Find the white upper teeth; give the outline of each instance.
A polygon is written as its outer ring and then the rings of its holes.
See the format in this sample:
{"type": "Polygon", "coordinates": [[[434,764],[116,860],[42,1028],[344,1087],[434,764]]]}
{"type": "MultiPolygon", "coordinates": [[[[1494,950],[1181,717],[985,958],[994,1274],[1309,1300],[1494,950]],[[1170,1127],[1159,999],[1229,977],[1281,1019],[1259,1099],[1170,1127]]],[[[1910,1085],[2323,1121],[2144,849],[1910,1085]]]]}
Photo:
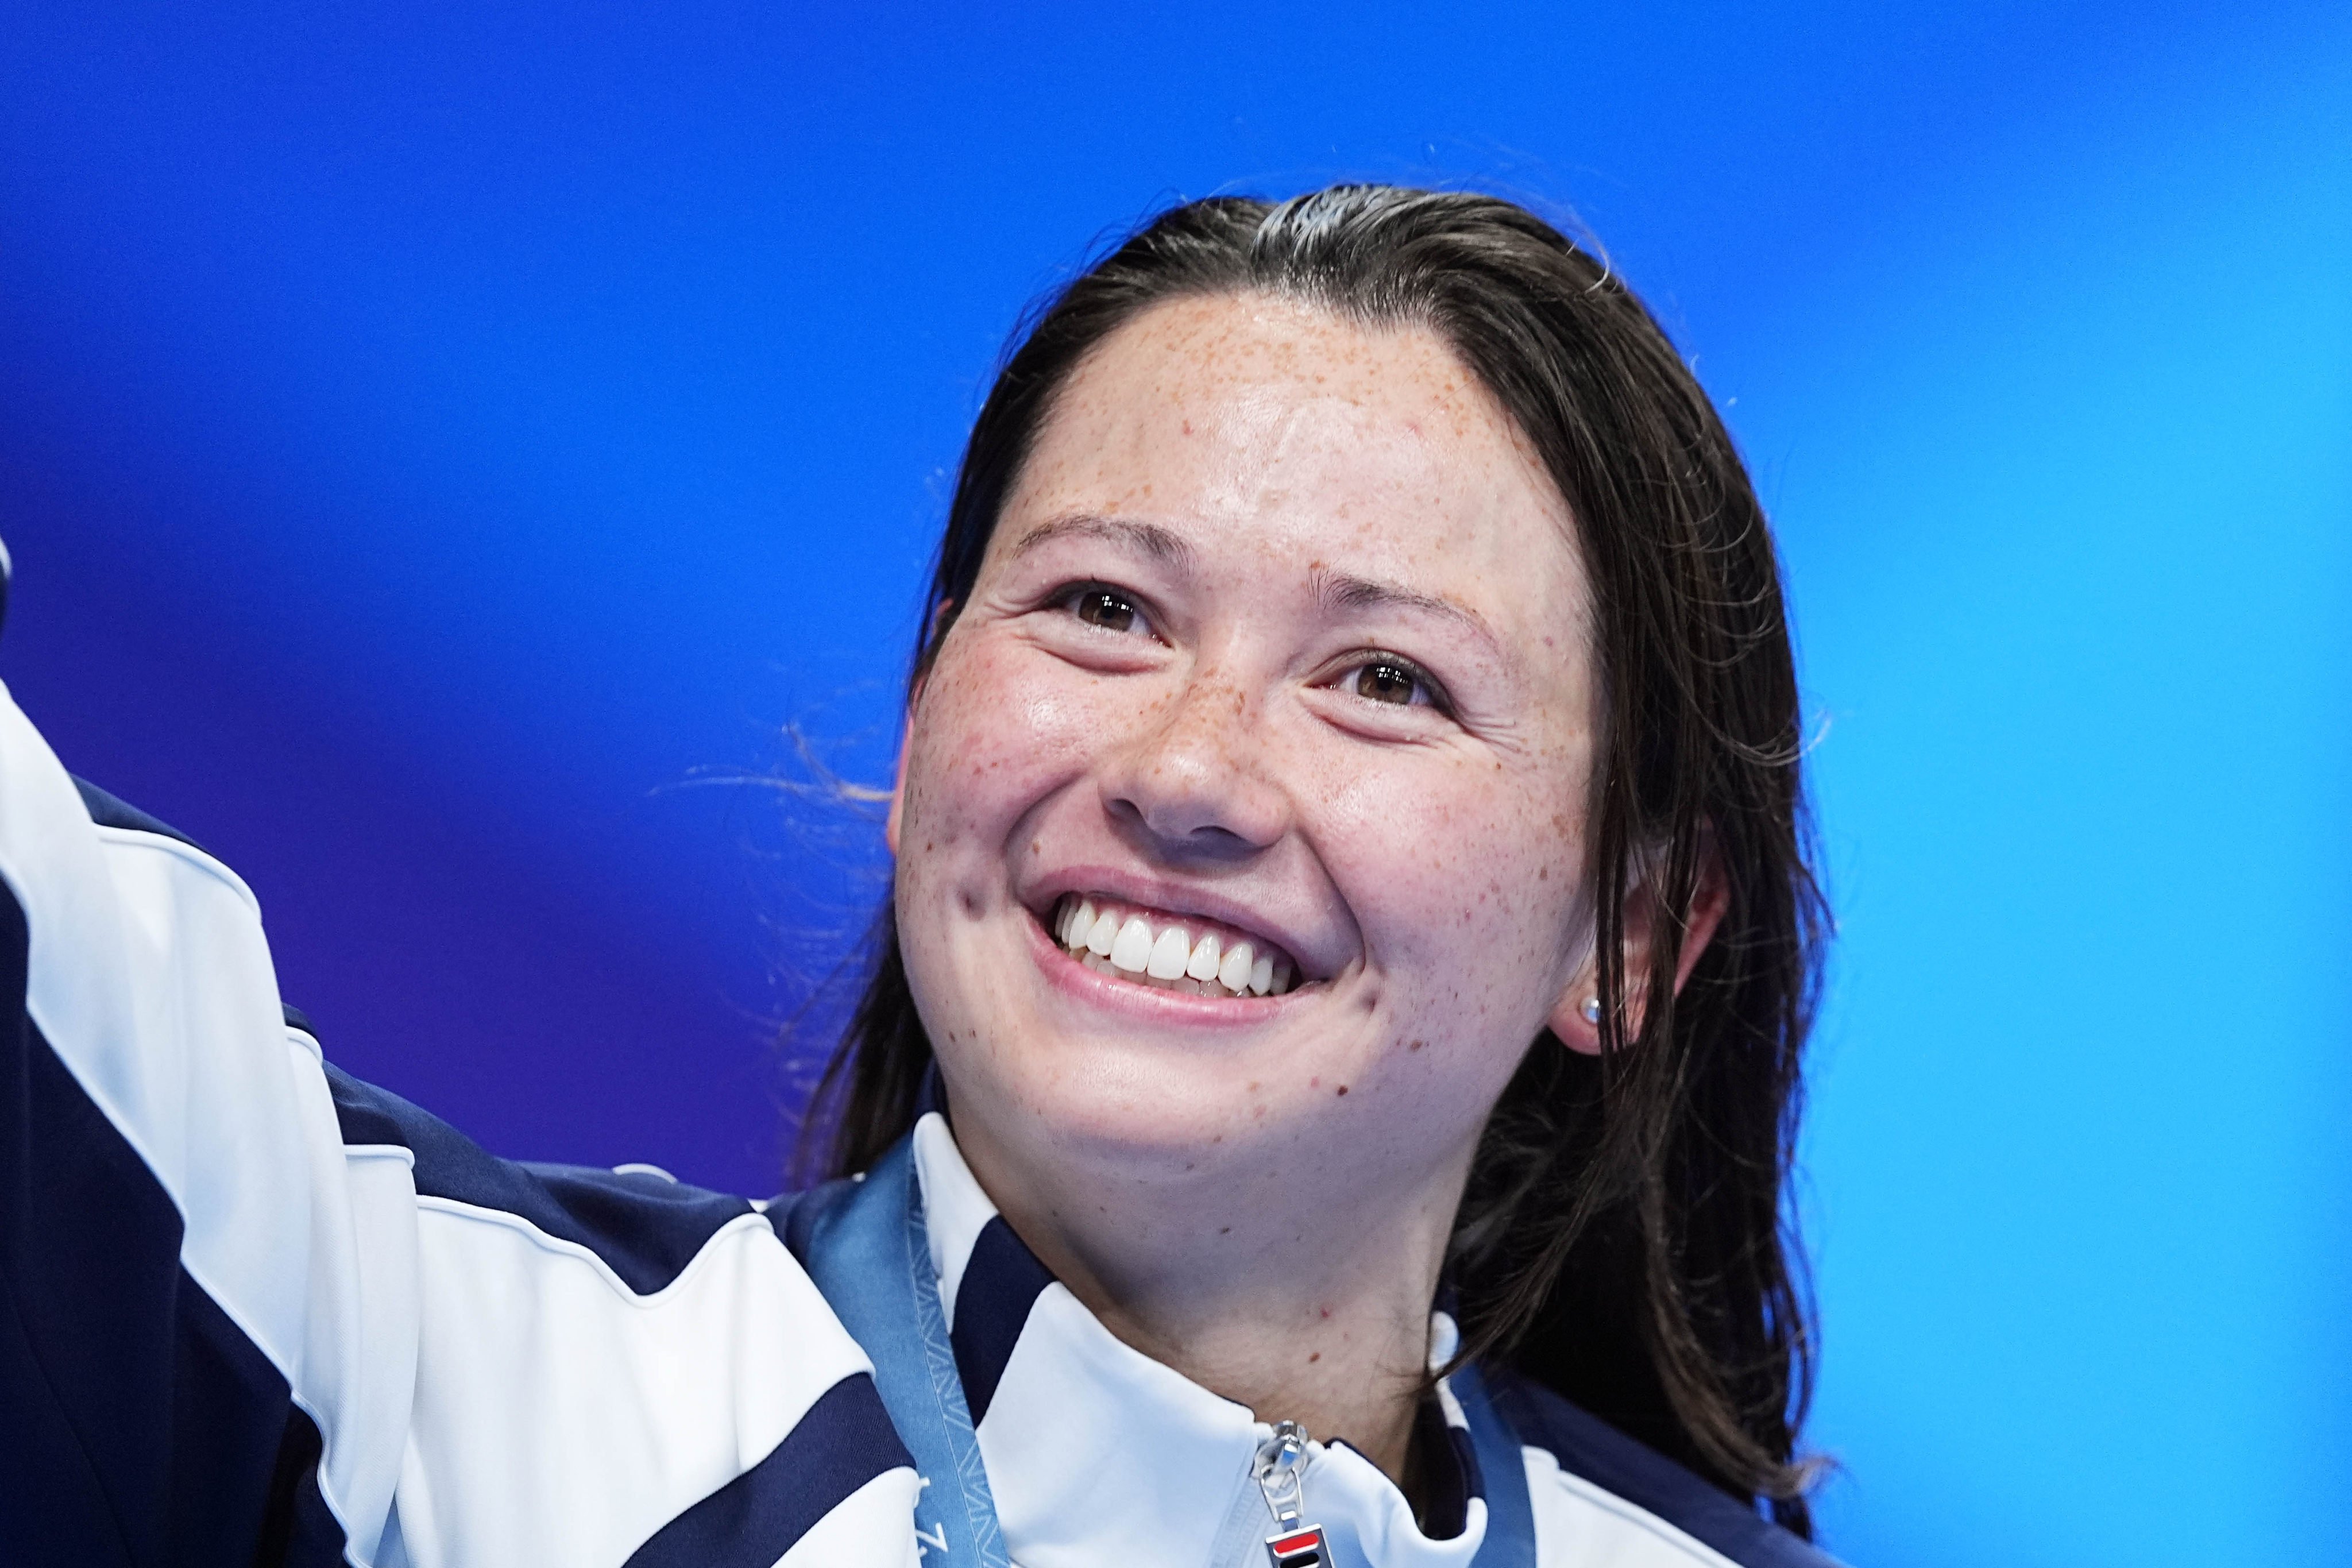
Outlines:
{"type": "Polygon", "coordinates": [[[1281,994],[1292,988],[1293,970],[1287,960],[1271,952],[1260,953],[1249,941],[1234,941],[1230,947],[1216,931],[1202,931],[1196,941],[1188,926],[1171,921],[1154,922],[1151,918],[1076,895],[1064,896],[1050,924],[1058,943],[1092,964],[1160,985],[1235,996],[1281,994]]]}
{"type": "Polygon", "coordinates": [[[1141,916],[1130,916],[1119,929],[1108,955],[1112,963],[1118,968],[1131,973],[1145,971],[1152,948],[1152,936],[1150,925],[1141,916]]]}
{"type": "Polygon", "coordinates": [[[1146,971],[1151,978],[1164,980],[1177,978],[1186,973],[1192,949],[1189,934],[1181,927],[1171,926],[1161,930],[1150,949],[1146,971]]]}
{"type": "Polygon", "coordinates": [[[1184,972],[1190,978],[1205,982],[1218,978],[1221,953],[1219,937],[1213,931],[1205,933],[1190,952],[1184,972]]]}

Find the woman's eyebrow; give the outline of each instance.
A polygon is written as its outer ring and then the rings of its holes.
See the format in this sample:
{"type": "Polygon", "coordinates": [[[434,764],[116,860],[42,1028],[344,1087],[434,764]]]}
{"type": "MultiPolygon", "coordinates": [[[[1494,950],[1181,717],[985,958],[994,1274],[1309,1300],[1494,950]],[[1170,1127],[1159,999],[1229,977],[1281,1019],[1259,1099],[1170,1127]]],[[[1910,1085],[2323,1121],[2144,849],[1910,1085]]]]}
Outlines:
{"type": "Polygon", "coordinates": [[[1490,652],[1499,659],[1502,654],[1502,643],[1478,612],[1452,599],[1416,591],[1397,584],[1345,574],[1318,571],[1316,593],[1327,611],[1353,611],[1368,609],[1402,609],[1434,616],[1458,625],[1486,643],[1490,652]]]}
{"type": "Polygon", "coordinates": [[[1154,524],[1091,514],[1069,514],[1046,521],[1026,533],[1013,546],[1007,559],[1016,559],[1056,539],[1075,535],[1099,538],[1159,560],[1181,571],[1191,571],[1195,555],[1190,543],[1171,531],[1154,524]]]}

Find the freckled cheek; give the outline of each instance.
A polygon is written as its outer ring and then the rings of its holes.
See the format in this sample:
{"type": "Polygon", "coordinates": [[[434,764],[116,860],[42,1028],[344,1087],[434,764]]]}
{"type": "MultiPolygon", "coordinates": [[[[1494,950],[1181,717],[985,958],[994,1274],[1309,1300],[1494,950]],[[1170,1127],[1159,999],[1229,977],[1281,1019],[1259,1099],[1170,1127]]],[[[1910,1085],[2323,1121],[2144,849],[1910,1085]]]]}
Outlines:
{"type": "Polygon", "coordinates": [[[908,757],[908,825],[949,835],[1003,826],[1080,766],[1103,729],[1102,700],[1083,682],[1063,675],[1031,650],[982,649],[940,666],[925,693],[908,757]]]}
{"type": "Polygon", "coordinates": [[[1546,963],[1555,955],[1570,913],[1577,877],[1575,841],[1549,829],[1550,812],[1530,810],[1515,795],[1498,801],[1488,792],[1411,787],[1408,780],[1363,783],[1334,795],[1325,854],[1378,959],[1389,967],[1424,969],[1435,994],[1486,984],[1493,976],[1546,963]]]}

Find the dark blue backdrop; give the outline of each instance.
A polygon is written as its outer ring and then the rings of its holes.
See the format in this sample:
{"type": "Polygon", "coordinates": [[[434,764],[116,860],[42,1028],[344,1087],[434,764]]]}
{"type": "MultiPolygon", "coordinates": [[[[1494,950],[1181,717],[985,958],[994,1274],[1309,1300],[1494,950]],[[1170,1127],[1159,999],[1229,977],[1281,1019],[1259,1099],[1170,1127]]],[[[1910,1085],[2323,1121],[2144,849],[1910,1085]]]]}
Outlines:
{"type": "Polygon", "coordinates": [[[1818,1059],[1807,1163],[1828,1338],[1815,1437],[1850,1467],[1825,1504],[1832,1544],[1876,1563],[2306,1563],[2340,1558],[2352,1520],[2352,1204],[2347,770],[2352,581],[2352,15],[2337,4],[1548,7],[961,7],[398,4],[265,8],[16,2],[0,29],[0,527],[18,566],[0,672],[71,764],[215,846],[263,898],[288,994],[317,1015],[331,1054],[517,1155],[659,1162],[695,1180],[768,1190],[793,1067],[767,1043],[871,895],[871,827],[746,777],[798,776],[788,724],[851,778],[885,773],[898,671],[947,471],[1004,330],[1100,234],[1178,195],[1293,189],[1339,175],[1480,181],[1573,205],[1665,316],[1744,440],[1783,532],[1820,741],[1814,758],[1844,937],[1818,1059]]]}

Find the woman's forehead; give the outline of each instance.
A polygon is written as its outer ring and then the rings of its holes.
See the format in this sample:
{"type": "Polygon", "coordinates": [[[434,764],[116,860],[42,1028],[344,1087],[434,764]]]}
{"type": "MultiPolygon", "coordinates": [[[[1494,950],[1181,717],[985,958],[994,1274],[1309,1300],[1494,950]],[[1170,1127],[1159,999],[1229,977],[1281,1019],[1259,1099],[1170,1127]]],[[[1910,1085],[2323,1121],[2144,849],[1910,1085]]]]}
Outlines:
{"type": "Polygon", "coordinates": [[[1092,515],[1143,519],[1213,549],[1438,581],[1442,592],[1582,604],[1582,585],[1569,510],[1522,431],[1436,333],[1417,324],[1365,329],[1314,306],[1265,295],[1183,300],[1156,307],[1107,339],[1074,372],[1034,443],[996,542],[1058,516],[1092,515]]]}

